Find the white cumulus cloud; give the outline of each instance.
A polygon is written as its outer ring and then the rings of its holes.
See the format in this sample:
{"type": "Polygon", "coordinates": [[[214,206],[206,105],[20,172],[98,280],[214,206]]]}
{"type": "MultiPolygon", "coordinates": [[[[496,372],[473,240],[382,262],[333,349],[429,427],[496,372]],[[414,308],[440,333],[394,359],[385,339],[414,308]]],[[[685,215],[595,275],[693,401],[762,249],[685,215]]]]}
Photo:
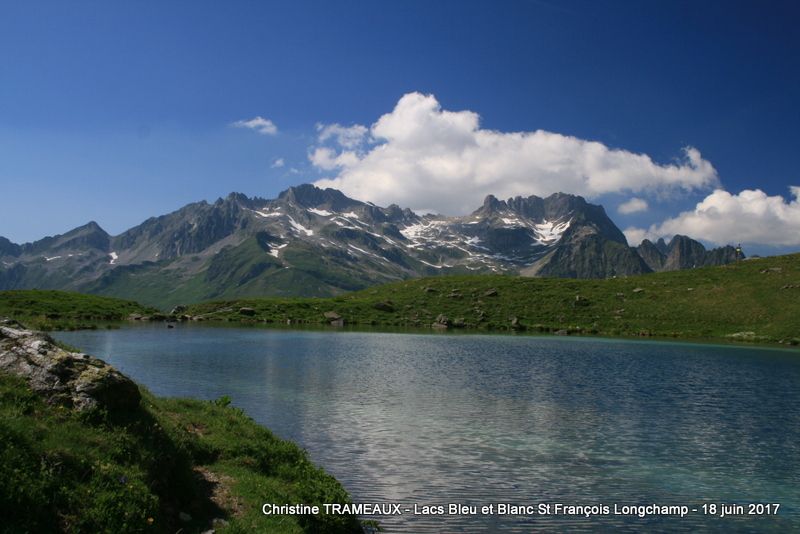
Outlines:
{"type": "Polygon", "coordinates": [[[447,214],[461,214],[476,208],[485,196],[490,193],[502,198],[518,195],[548,195],[559,191],[593,197],[612,192],[653,193],[678,189],[686,191],[707,189],[719,185],[716,169],[695,148],[687,147],[679,160],[665,164],[657,164],[648,155],[610,148],[601,143],[541,130],[526,132],[500,132],[481,128],[479,117],[474,111],[444,111],[433,95],[410,93],[402,97],[391,112],[382,116],[370,128],[354,126],[353,134],[340,136],[340,127],[326,131],[320,127],[320,138],[325,133],[324,141],[334,138],[340,145],[340,150],[319,146],[310,151],[309,159],[318,169],[334,172],[333,176],[318,180],[315,185],[339,189],[350,196],[382,205],[395,203],[415,209],[428,208],[447,214]]]}
{"type": "Polygon", "coordinates": [[[358,163],[359,159],[358,155],[354,152],[350,151],[345,151],[338,153],[332,149],[327,147],[317,147],[314,151],[309,154],[309,159],[315,167],[325,170],[332,170],[338,168],[342,168],[354,165],[358,163]]]}
{"type": "Polygon", "coordinates": [[[270,120],[257,115],[255,118],[247,120],[242,120],[236,121],[231,124],[233,127],[251,129],[262,135],[273,135],[277,134],[278,130],[277,126],[270,120]]]}
{"type": "Polygon", "coordinates": [[[719,245],[741,243],[778,246],[800,246],[800,187],[794,186],[789,188],[794,200],[786,201],[781,195],[771,196],[758,189],[752,190],[744,190],[737,194],[733,194],[718,188],[696,205],[693,210],[684,212],[659,224],[653,224],[649,229],[629,228],[624,232],[630,244],[638,244],[643,238],[656,239],[660,237],[670,237],[676,234],[683,234],[719,245]]]}
{"type": "Polygon", "coordinates": [[[634,197],[629,200],[623,203],[618,206],[617,211],[622,214],[630,214],[647,210],[649,206],[646,200],[636,197],[634,197]]]}
{"type": "Polygon", "coordinates": [[[280,168],[284,167],[285,163],[284,159],[282,158],[277,158],[271,163],[271,168],[280,168]]]}
{"type": "Polygon", "coordinates": [[[330,139],[334,139],[342,147],[351,149],[360,145],[364,140],[369,131],[365,126],[361,125],[343,126],[337,123],[327,125],[323,124],[317,124],[318,138],[319,142],[324,142],[330,139]]]}

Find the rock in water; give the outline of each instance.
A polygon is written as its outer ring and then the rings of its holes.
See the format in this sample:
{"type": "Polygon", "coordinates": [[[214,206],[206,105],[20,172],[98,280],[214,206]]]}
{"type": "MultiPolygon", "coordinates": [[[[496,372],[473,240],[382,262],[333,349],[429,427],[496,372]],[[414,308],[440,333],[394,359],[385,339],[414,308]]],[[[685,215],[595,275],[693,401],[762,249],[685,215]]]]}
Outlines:
{"type": "Polygon", "coordinates": [[[16,326],[0,326],[0,370],[26,379],[31,389],[47,398],[48,402],[62,404],[80,411],[103,407],[109,411],[135,409],[139,404],[141,397],[137,384],[103,361],[81,353],[67,351],[55,345],[48,336],[16,326]]]}

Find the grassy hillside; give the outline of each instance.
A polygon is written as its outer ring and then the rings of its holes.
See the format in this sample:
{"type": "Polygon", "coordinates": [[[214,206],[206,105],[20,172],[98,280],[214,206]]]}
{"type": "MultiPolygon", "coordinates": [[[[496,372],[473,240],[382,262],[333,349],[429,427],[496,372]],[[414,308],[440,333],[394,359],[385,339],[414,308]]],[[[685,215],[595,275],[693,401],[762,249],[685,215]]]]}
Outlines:
{"type": "Polygon", "coordinates": [[[794,343],[800,342],[800,254],[745,261],[732,265],[603,280],[525,278],[506,276],[454,276],[419,279],[390,284],[328,299],[247,299],[203,303],[190,306],[187,313],[205,320],[282,324],[326,324],[325,312],[336,312],[347,324],[429,328],[440,314],[447,316],[451,326],[495,331],[512,330],[620,336],[657,336],[681,338],[794,343]]]}
{"type": "Polygon", "coordinates": [[[171,263],[157,262],[117,267],[83,288],[88,293],[134,299],[140,302],[168,310],[176,305],[224,298],[231,299],[252,295],[275,296],[332,296],[401,277],[383,262],[381,268],[365,269],[364,263],[353,263],[352,259],[332,251],[324,252],[300,241],[292,243],[281,251],[281,260],[269,255],[270,246],[265,233],[260,233],[235,246],[226,247],[207,259],[198,255],[179,258],[171,263]]]}
{"type": "Polygon", "coordinates": [[[155,309],[143,306],[135,302],[121,299],[52,290],[10,290],[0,292],[0,316],[12,317],[35,328],[44,330],[84,328],[93,326],[98,322],[123,320],[133,313],[149,315],[159,312],[155,309]]]}
{"type": "MultiPolygon", "coordinates": [[[[346,324],[409,328],[430,328],[440,315],[446,316],[451,327],[495,331],[525,330],[529,332],[666,337],[794,344],[800,342],[800,254],[748,260],[732,265],[603,280],[583,280],[480,275],[444,276],[398,282],[329,298],[291,298],[273,297],[223,300],[190,305],[186,313],[201,320],[281,325],[292,324],[324,325],[330,321],[325,312],[340,314],[346,324]]],[[[152,314],[157,311],[129,301],[74,293],[30,290],[0,292],[0,313],[45,328],[86,327],[96,322],[123,319],[131,313],[152,314]]]]}
{"type": "Polygon", "coordinates": [[[144,391],[141,406],[135,413],[81,415],[67,408],[45,404],[20,378],[0,373],[0,502],[1,532],[201,532],[213,525],[217,532],[360,532],[355,516],[264,516],[261,512],[262,503],[299,503],[350,502],[348,495],[335,479],[313,465],[299,447],[273,436],[223,399],[214,402],[180,399],[160,399],[144,391]]]}

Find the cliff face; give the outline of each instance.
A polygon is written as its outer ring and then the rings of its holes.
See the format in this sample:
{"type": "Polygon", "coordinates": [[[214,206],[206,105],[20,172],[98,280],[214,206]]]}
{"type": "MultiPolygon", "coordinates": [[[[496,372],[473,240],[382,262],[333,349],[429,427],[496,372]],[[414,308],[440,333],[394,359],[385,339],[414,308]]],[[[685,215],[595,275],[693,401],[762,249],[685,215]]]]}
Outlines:
{"type": "Polygon", "coordinates": [[[135,383],[103,361],[81,353],[67,351],[59,347],[46,335],[28,330],[11,320],[0,318],[0,371],[16,375],[26,379],[31,389],[45,397],[49,403],[65,405],[81,411],[96,408],[105,408],[110,410],[133,409],[139,405],[140,393],[135,383]]]}
{"type": "Polygon", "coordinates": [[[731,246],[726,246],[708,250],[699,242],[686,236],[676,234],[667,245],[662,238],[655,244],[648,240],[644,240],[635,250],[652,271],[672,271],[700,267],[722,265],[735,262],[737,258],[736,249],[731,246]]]}

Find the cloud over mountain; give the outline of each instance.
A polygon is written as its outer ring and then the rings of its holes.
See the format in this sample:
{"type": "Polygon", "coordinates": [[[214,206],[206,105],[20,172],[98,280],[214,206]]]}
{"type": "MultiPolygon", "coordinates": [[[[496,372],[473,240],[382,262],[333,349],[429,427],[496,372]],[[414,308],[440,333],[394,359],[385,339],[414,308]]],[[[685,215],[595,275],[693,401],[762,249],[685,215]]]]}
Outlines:
{"type": "Polygon", "coordinates": [[[647,210],[649,206],[646,200],[636,197],[634,197],[618,206],[617,211],[622,214],[630,214],[639,212],[647,210]]]}
{"type": "Polygon", "coordinates": [[[319,127],[319,145],[310,150],[309,159],[318,169],[335,172],[333,176],[318,180],[315,185],[339,189],[350,196],[384,205],[391,202],[417,209],[431,209],[448,214],[461,214],[471,209],[488,193],[503,197],[534,194],[544,196],[557,192],[566,192],[592,197],[615,192],[629,193],[701,190],[719,185],[716,169],[695,148],[686,147],[681,158],[672,163],[658,164],[647,155],[611,148],[601,143],[541,130],[526,132],[500,132],[481,128],[478,114],[471,111],[450,111],[442,109],[435,97],[414,92],[404,95],[391,112],[382,116],[368,129],[362,126],[343,127],[337,124],[319,127]]]}
{"type": "Polygon", "coordinates": [[[716,244],[743,243],[778,246],[800,246],[800,186],[791,186],[790,190],[794,200],[786,201],[781,195],[769,196],[760,189],[744,190],[737,194],[733,194],[718,188],[695,206],[694,210],[684,212],[659,224],[651,225],[649,229],[629,228],[624,231],[629,243],[638,243],[644,238],[656,239],[660,237],[670,237],[676,234],[686,234],[716,244]]]}

